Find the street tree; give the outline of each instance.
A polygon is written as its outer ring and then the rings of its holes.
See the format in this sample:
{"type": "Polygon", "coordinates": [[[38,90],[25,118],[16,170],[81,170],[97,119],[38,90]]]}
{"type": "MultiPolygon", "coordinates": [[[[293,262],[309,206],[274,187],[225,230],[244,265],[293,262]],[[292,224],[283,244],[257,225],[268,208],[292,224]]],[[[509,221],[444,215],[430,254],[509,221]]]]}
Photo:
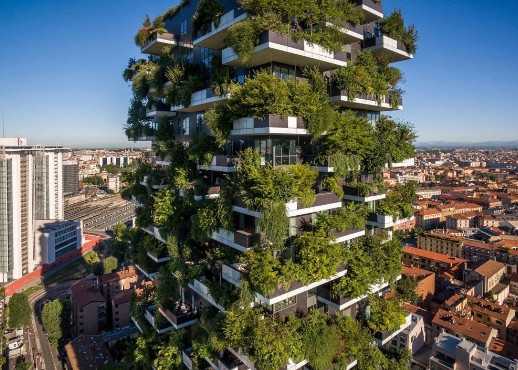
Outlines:
{"type": "Polygon", "coordinates": [[[71,313],[72,309],[70,300],[61,299],[57,299],[46,304],[42,311],[42,322],[50,342],[53,346],[57,347],[62,340],[66,337],[70,331],[71,321],[71,313]]]}
{"type": "Polygon", "coordinates": [[[13,328],[20,328],[25,327],[29,325],[32,313],[32,309],[28,301],[28,297],[25,294],[15,293],[9,301],[9,325],[13,328]]]}

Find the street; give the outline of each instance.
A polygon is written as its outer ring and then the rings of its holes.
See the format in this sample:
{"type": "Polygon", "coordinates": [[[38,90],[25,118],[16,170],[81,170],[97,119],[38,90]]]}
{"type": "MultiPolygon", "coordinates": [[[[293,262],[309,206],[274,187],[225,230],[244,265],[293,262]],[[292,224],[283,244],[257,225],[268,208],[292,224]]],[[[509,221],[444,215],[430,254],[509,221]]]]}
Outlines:
{"type": "Polygon", "coordinates": [[[41,318],[41,304],[44,299],[54,300],[53,299],[65,297],[70,287],[75,281],[70,281],[50,287],[35,293],[28,299],[33,309],[33,314],[29,328],[29,352],[32,352],[32,362],[36,364],[36,369],[43,369],[62,370],[63,368],[58,358],[58,353],[57,349],[51,346],[40,322],[41,318]],[[36,355],[40,353],[41,357],[36,355]]]}

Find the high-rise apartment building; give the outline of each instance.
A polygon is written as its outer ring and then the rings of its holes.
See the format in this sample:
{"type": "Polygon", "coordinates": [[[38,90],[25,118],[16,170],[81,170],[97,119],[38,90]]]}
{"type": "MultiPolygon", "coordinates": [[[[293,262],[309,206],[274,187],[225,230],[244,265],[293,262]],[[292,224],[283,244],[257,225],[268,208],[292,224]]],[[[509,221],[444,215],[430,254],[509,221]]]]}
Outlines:
{"type": "MultiPolygon", "coordinates": [[[[379,350],[411,324],[411,317],[389,293],[391,283],[400,279],[402,248],[398,240],[392,238],[391,228],[413,217],[414,191],[410,182],[386,193],[381,174],[385,165],[413,158],[412,129],[379,113],[402,108],[401,72],[392,63],[412,59],[417,35],[413,26],[405,26],[398,10],[385,18],[380,0],[350,0],[309,4],[297,1],[300,6],[288,6],[292,1],[199,0],[182,2],[151,22],[148,18],[134,38],[148,59],[131,60],[123,78],[132,82],[133,94],[125,130],[130,140],[153,140],[156,159],[139,167],[137,179],[120,193],[139,202],[136,223],[139,227],[132,240],[132,259],[156,289],[154,300],[145,292],[136,299],[133,319],[146,337],[152,329],[163,335],[173,330],[188,330],[191,334],[185,342],[173,344],[182,350],[182,361],[187,368],[244,369],[351,369],[358,363],[370,369],[368,354],[379,350]],[[367,336],[361,350],[352,350],[350,332],[344,327],[354,327],[367,336]],[[380,317],[392,317],[380,325],[380,317]]],[[[151,358],[139,359],[144,367],[162,367],[161,344],[149,341],[151,358]]]]}
{"type": "Polygon", "coordinates": [[[75,161],[63,161],[63,192],[64,196],[73,196],[78,194],[79,190],[79,164],[75,161]]]}
{"type": "Polygon", "coordinates": [[[34,239],[34,219],[62,219],[64,214],[63,203],[62,154],[66,149],[62,147],[48,147],[36,145],[28,145],[25,138],[0,138],[0,281],[5,282],[19,278],[32,271],[38,263],[38,253],[34,239]]]}

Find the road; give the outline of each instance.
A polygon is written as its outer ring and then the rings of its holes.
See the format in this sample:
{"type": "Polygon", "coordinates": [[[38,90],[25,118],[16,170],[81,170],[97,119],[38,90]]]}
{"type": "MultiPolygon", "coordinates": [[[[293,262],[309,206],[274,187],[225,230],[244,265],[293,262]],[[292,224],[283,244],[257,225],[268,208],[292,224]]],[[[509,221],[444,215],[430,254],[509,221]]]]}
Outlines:
{"type": "Polygon", "coordinates": [[[58,370],[64,370],[58,358],[58,354],[57,349],[51,346],[40,322],[41,316],[41,303],[45,298],[52,299],[50,300],[66,295],[70,287],[75,281],[70,281],[49,287],[35,293],[29,297],[29,301],[34,313],[31,319],[31,323],[29,327],[29,351],[33,352],[32,362],[37,364],[37,369],[58,370]],[[37,353],[42,353],[42,358],[37,357],[37,353]]]}

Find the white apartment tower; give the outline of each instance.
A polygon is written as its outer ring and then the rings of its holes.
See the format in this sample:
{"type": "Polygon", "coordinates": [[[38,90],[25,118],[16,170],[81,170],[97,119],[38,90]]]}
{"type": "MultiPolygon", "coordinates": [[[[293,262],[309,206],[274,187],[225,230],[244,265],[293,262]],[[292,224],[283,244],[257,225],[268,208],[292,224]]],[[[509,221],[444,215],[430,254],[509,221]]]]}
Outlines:
{"type": "Polygon", "coordinates": [[[67,150],[62,147],[47,147],[39,145],[27,145],[26,138],[0,138],[0,282],[6,282],[17,279],[34,270],[40,260],[34,239],[34,219],[64,219],[62,167],[62,153],[67,150]]]}

